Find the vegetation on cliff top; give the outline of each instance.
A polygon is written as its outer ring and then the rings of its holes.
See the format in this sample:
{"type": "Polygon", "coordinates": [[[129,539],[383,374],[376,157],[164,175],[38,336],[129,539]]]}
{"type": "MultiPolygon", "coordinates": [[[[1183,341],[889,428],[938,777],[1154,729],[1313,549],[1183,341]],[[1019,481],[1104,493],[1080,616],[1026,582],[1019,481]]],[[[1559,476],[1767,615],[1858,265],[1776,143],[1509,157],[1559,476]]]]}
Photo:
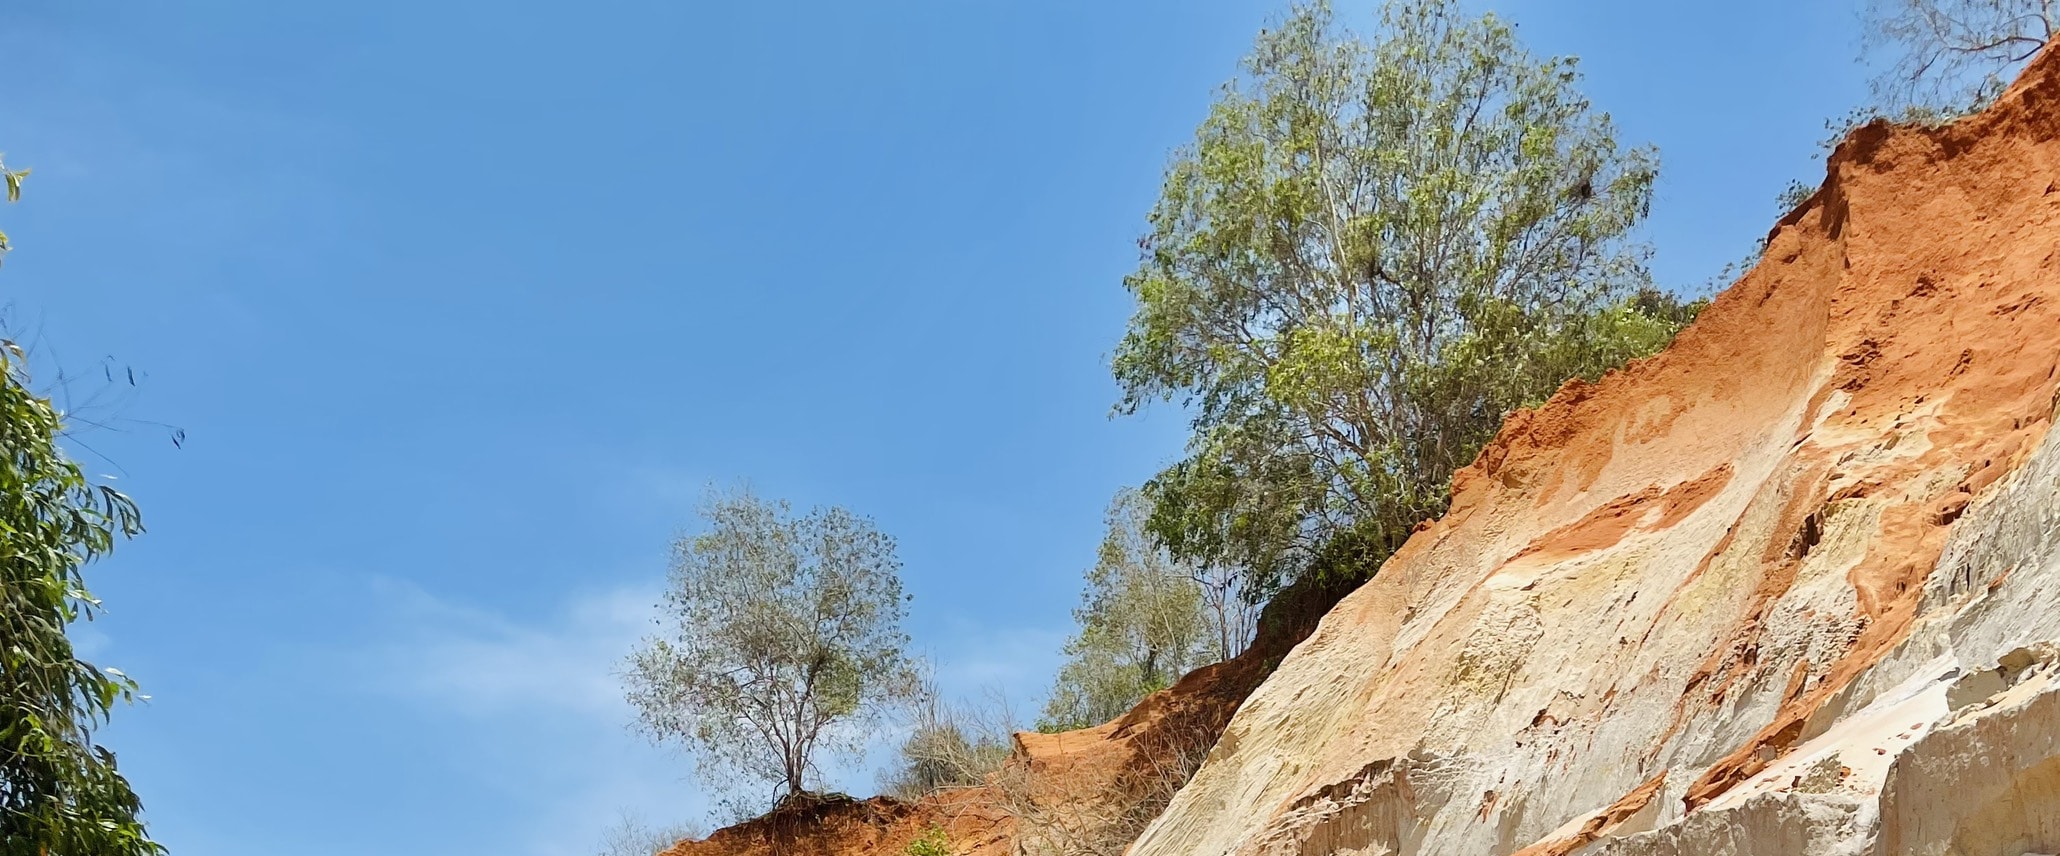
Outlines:
{"type": "Polygon", "coordinates": [[[1056,677],[1038,727],[1049,732],[1091,727],[1121,715],[1150,693],[1165,688],[1193,669],[1240,653],[1251,635],[1250,610],[1239,590],[1205,587],[1204,582],[1226,579],[1176,561],[1145,531],[1151,509],[1137,491],[1126,488],[1113,500],[1106,516],[1107,530],[1095,564],[1086,573],[1082,603],[1074,614],[1079,629],[1065,645],[1066,660],[1056,677]]]}

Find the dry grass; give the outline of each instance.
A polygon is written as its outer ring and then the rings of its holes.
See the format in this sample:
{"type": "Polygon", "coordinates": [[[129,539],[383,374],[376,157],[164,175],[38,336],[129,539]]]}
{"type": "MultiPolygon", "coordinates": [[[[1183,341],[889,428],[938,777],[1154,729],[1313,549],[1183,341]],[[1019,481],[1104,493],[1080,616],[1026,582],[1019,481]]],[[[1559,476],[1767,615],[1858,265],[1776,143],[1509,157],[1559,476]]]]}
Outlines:
{"type": "Polygon", "coordinates": [[[1112,775],[1097,775],[1083,770],[1052,770],[1042,763],[1016,759],[990,780],[1003,809],[1016,820],[1017,852],[1023,856],[1119,856],[1167,806],[1175,794],[1194,776],[1215,739],[1208,728],[1155,728],[1128,744],[1114,744],[1109,750],[1130,755],[1116,764],[1112,775]]]}

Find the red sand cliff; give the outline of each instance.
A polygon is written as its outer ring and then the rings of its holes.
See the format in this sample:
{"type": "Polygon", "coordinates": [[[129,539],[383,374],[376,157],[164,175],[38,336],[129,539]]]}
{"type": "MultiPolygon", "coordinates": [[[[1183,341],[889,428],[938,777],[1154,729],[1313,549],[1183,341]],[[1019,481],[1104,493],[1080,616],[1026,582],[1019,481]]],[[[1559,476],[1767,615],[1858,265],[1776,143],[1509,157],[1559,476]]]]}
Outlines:
{"type": "MultiPolygon", "coordinates": [[[[2054,418],[2060,361],[2060,59],[2046,54],[1987,112],[1936,130],[1867,125],[1837,148],[1820,192],[1775,226],[1761,263],[1719,297],[1670,349],[1592,384],[1570,383],[1538,410],[1516,414],[1473,464],[1456,475],[1451,513],[1416,534],[1373,581],[1338,604],[1305,643],[1306,625],[1270,635],[1263,651],[1196,673],[1115,723],[1062,736],[1025,735],[1016,764],[1042,765],[1090,796],[1152,735],[1181,722],[1228,734],[1208,765],[1140,843],[1137,854],[1572,852],[1635,823],[1669,822],[1710,806],[1792,752],[1830,705],[1910,636],[1952,526],[2038,447],[2054,418]]],[[[896,853],[932,822],[948,828],[958,854],[1007,854],[1014,831],[1007,814],[977,789],[940,803],[853,802],[745,825],[668,851],[668,856],[758,855],[779,823],[793,853],[896,853]]],[[[2006,586],[2008,569],[1978,583],[2006,586]]]]}

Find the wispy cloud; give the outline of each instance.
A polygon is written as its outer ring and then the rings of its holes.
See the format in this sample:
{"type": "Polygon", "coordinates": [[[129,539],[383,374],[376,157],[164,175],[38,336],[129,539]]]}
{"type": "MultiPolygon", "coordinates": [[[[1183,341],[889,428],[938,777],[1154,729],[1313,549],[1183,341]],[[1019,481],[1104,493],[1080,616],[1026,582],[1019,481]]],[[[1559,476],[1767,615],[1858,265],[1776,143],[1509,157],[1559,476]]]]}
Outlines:
{"type": "Polygon", "coordinates": [[[420,718],[461,718],[480,740],[451,750],[487,754],[477,760],[494,768],[520,770],[525,780],[550,783],[512,836],[522,852],[550,856],[589,851],[603,831],[625,814],[649,818],[661,825],[702,818],[709,804],[690,780],[691,765],[676,751],[653,745],[627,728],[633,714],[623,698],[616,668],[637,640],[650,629],[656,592],[630,585],[568,596],[557,611],[528,619],[438,595],[410,582],[378,578],[373,584],[383,629],[356,673],[364,690],[397,698],[420,718]]]}
{"type": "Polygon", "coordinates": [[[476,606],[440,598],[412,584],[383,578],[375,583],[395,630],[377,657],[380,688],[444,710],[475,717],[546,712],[571,713],[621,724],[628,714],[617,675],[618,663],[652,624],[655,590],[629,587],[573,596],[559,614],[525,622],[476,606]]]}

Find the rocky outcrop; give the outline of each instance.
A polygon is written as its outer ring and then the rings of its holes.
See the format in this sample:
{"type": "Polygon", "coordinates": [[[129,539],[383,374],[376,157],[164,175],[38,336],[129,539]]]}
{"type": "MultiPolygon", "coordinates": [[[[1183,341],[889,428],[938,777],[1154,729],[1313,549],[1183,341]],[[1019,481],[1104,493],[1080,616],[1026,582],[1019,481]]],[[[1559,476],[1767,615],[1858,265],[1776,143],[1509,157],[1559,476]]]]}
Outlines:
{"type": "Polygon", "coordinates": [[[2045,55],[1987,112],[1938,129],[1865,126],[1834,152],[1823,188],[1773,230],[1761,263],[1723,294],[1669,350],[1592,384],[1571,383],[1537,411],[1517,415],[1455,483],[1451,513],[1414,536],[1373,580],[1346,598],[1242,705],[1195,778],[1133,847],[1134,856],[1378,854],[1955,854],[1995,856],[2060,852],[2060,439],[2049,439],[2060,366],[2060,59],[2045,55]]]}

